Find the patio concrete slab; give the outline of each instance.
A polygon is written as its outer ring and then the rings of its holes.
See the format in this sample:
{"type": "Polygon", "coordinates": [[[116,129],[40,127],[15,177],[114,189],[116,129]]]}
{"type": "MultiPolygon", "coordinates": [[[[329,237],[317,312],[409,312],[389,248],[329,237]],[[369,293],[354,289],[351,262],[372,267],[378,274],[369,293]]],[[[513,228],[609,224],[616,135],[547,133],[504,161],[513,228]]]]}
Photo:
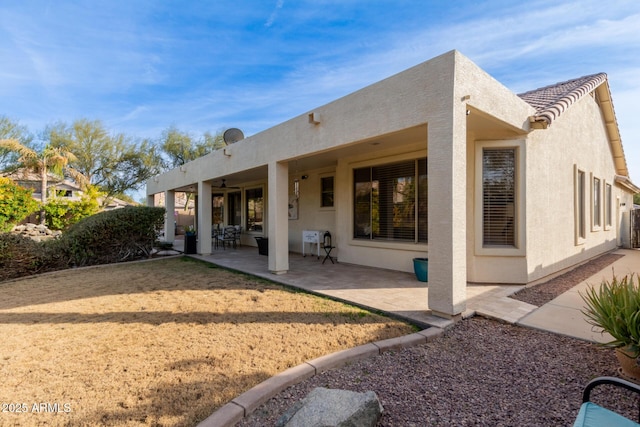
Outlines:
{"type": "MultiPolygon", "coordinates": [[[[290,253],[289,270],[286,274],[274,275],[268,271],[268,257],[258,255],[256,247],[240,247],[236,249],[216,250],[210,255],[195,255],[195,257],[224,267],[247,273],[285,285],[306,290],[311,293],[327,296],[372,310],[377,310],[426,328],[432,326],[444,329],[453,325],[454,321],[432,315],[428,308],[428,283],[418,282],[412,272],[408,273],[342,263],[328,264],[314,256],[303,257],[299,254],[290,253]]],[[[625,255],[609,266],[540,308],[508,297],[524,286],[490,285],[467,285],[467,310],[462,314],[465,318],[477,314],[507,322],[549,331],[589,341],[600,342],[608,340],[608,336],[593,330],[580,312],[583,306],[579,292],[583,292],[590,285],[598,285],[604,279],[611,279],[614,274],[621,277],[627,274],[640,272],[640,250],[621,249],[613,253],[625,255]]],[[[181,241],[176,241],[178,249],[181,241]]]]}
{"type": "Polygon", "coordinates": [[[413,323],[424,328],[432,326],[445,328],[453,325],[453,321],[432,315],[428,309],[428,284],[416,280],[414,273],[409,273],[342,263],[332,264],[328,263],[322,264],[322,258],[311,256],[304,257],[294,253],[290,254],[289,269],[286,274],[275,275],[268,271],[268,257],[259,255],[256,247],[240,247],[236,249],[217,250],[209,255],[193,255],[197,258],[224,267],[251,274],[283,285],[297,288],[376,311],[381,311],[393,316],[413,323]]]}

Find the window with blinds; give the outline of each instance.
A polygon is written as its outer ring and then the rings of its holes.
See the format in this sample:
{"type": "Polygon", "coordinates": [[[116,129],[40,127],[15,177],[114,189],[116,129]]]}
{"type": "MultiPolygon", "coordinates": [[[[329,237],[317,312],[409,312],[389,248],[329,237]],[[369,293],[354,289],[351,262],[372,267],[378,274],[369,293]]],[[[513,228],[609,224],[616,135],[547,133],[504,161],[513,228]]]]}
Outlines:
{"type": "Polygon", "coordinates": [[[605,184],[605,226],[610,227],[612,226],[612,188],[611,184],[605,184]]]}
{"type": "Polygon", "coordinates": [[[586,239],[586,210],[585,206],[586,184],[586,176],[584,171],[578,170],[577,177],[577,203],[578,239],[586,239]]]}
{"type": "Polygon", "coordinates": [[[602,225],[601,218],[602,205],[601,204],[601,182],[599,178],[594,177],[592,182],[593,192],[593,216],[592,214],[593,221],[593,225],[596,229],[602,225]]]}
{"type": "Polygon", "coordinates": [[[390,164],[356,169],[354,171],[354,238],[376,240],[427,242],[427,226],[428,222],[427,213],[428,204],[427,195],[427,168],[426,158],[390,164]]]}
{"type": "Polygon", "coordinates": [[[516,246],[515,232],[516,228],[515,220],[516,208],[516,148],[484,148],[482,156],[482,172],[483,246],[516,246]]]}

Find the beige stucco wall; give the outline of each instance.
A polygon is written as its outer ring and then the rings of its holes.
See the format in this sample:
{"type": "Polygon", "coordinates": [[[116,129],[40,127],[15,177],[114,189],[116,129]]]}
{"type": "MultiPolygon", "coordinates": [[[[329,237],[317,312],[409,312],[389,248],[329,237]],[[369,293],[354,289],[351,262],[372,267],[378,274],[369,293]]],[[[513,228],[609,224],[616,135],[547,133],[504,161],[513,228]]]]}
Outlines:
{"type": "MultiPolygon", "coordinates": [[[[321,177],[330,176],[335,176],[335,167],[327,167],[327,168],[300,170],[290,170],[289,187],[289,195],[294,195],[294,181],[298,179],[299,185],[298,212],[298,219],[289,219],[288,223],[289,235],[289,250],[298,253],[302,253],[302,234],[303,230],[318,230],[331,232],[333,239],[337,237],[335,221],[336,215],[335,202],[333,207],[321,207],[321,177]]],[[[317,248],[307,244],[305,249],[305,253],[317,253],[317,248]]],[[[334,180],[334,188],[338,187],[334,180]]],[[[332,256],[337,254],[332,252],[332,256]]]]}
{"type": "MultiPolygon", "coordinates": [[[[535,110],[515,94],[466,58],[462,58],[457,66],[458,75],[457,92],[460,97],[469,96],[465,103],[468,110],[466,144],[465,150],[467,169],[465,192],[466,196],[466,248],[467,266],[466,273],[468,282],[516,283],[522,281],[526,274],[526,261],[521,247],[518,255],[509,250],[507,256],[480,254],[477,249],[481,231],[477,220],[482,213],[478,190],[479,181],[477,174],[477,145],[486,141],[510,141],[517,146],[517,141],[526,140],[529,130],[528,116],[534,114],[535,110]]],[[[521,239],[521,244],[526,245],[526,239],[521,239]]],[[[526,156],[526,153],[521,151],[520,156],[526,156]]]]}
{"type": "MultiPolygon", "coordinates": [[[[533,281],[617,247],[618,241],[620,211],[616,198],[625,198],[625,192],[614,184],[615,168],[600,108],[593,96],[585,96],[568,110],[547,129],[533,131],[527,143],[527,280],[533,281]],[[613,196],[612,206],[613,224],[608,230],[604,223],[604,210],[601,214],[603,225],[597,229],[592,228],[592,201],[591,180],[592,176],[601,179],[601,201],[605,202],[604,190],[605,184],[612,184],[613,196]],[[574,176],[576,167],[586,173],[586,237],[583,242],[576,244],[575,195],[574,176]]],[[[628,204],[624,209],[628,209],[632,206],[628,204]]]]}
{"type": "MultiPolygon", "coordinates": [[[[524,179],[524,212],[519,215],[519,220],[525,224],[524,251],[521,255],[515,252],[504,256],[486,256],[477,252],[479,235],[472,228],[467,236],[469,245],[475,244],[476,249],[470,249],[468,276],[469,282],[488,283],[528,283],[536,281],[587,260],[619,246],[620,225],[623,213],[632,207],[632,194],[614,183],[615,169],[607,136],[600,109],[593,96],[586,96],[570,108],[547,129],[535,130],[524,136],[525,142],[521,154],[525,156],[524,170],[520,170],[520,177],[524,179]],[[592,217],[591,208],[592,204],[591,179],[594,175],[602,181],[601,194],[603,205],[605,201],[604,184],[612,184],[612,227],[604,227],[604,209],[601,214],[603,225],[597,229],[591,226],[592,217]],[[576,167],[585,172],[587,180],[586,199],[586,238],[577,245],[576,238],[574,177],[576,167]]],[[[469,180],[468,195],[477,198],[478,183],[469,180]]],[[[473,146],[482,142],[474,141],[468,148],[469,163],[478,152],[473,146]]],[[[481,215],[481,209],[476,202],[475,208],[469,216],[481,215]]]]}

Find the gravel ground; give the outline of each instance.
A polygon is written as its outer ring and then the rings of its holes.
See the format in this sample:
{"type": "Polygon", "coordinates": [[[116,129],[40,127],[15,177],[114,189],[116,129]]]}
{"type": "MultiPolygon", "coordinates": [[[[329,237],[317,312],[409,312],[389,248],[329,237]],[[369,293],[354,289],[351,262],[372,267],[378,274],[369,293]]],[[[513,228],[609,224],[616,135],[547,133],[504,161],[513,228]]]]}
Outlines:
{"type": "MultiPolygon", "coordinates": [[[[338,388],[362,392],[372,390],[376,392],[384,408],[384,414],[378,426],[571,426],[580,407],[583,386],[592,378],[603,375],[615,375],[618,367],[613,351],[579,340],[477,317],[462,321],[439,338],[427,344],[387,353],[348,365],[340,369],[325,372],[284,390],[259,408],[239,425],[243,427],[272,426],[284,411],[316,387],[338,388]]],[[[606,255],[558,278],[527,290],[528,299],[538,291],[538,298],[529,301],[543,301],[551,295],[561,293],[615,260],[606,255]],[[586,270],[599,269],[589,274],[586,270]]],[[[631,418],[637,417],[637,400],[605,387],[592,395],[592,399],[631,418]]]]}

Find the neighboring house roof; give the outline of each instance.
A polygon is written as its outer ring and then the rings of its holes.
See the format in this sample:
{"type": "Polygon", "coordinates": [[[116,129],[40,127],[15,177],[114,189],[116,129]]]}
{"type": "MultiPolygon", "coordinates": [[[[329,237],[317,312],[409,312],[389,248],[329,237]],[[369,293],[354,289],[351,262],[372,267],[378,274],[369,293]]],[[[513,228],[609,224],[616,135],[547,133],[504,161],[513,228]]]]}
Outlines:
{"type": "MultiPolygon", "coordinates": [[[[39,193],[42,178],[39,173],[33,173],[35,172],[22,168],[10,172],[1,174],[22,186],[36,189],[39,193]]],[[[48,172],[47,177],[48,180],[47,185],[48,188],[55,187],[62,190],[82,191],[80,187],[74,182],[48,172]]]]}
{"type": "MultiPolygon", "coordinates": [[[[8,173],[0,174],[0,175],[11,179],[19,185],[24,187],[33,189],[34,197],[40,194],[40,190],[41,179],[40,175],[31,171],[22,168],[8,173]]],[[[68,190],[72,191],[74,196],[79,200],[77,196],[82,194],[81,187],[71,180],[63,179],[56,175],[48,173],[48,188],[54,187],[58,190],[68,190]]],[[[134,202],[130,202],[114,197],[106,199],[106,204],[103,208],[106,210],[121,208],[127,206],[134,206],[138,204],[134,202]]],[[[101,197],[97,199],[100,205],[104,205],[105,198],[101,197]]]]}
{"type": "Polygon", "coordinates": [[[545,129],[565,111],[584,96],[594,92],[603,115],[611,147],[617,174],[624,176],[629,175],[613,105],[606,73],[598,73],[570,80],[519,94],[518,96],[536,109],[536,114],[530,118],[533,128],[545,129]]]}
{"type": "Polygon", "coordinates": [[[98,198],[98,201],[101,206],[103,206],[102,209],[107,210],[111,210],[121,208],[128,206],[137,206],[138,204],[134,202],[129,202],[115,197],[111,197],[106,199],[107,202],[105,206],[104,201],[106,200],[103,198],[98,198]]]}

